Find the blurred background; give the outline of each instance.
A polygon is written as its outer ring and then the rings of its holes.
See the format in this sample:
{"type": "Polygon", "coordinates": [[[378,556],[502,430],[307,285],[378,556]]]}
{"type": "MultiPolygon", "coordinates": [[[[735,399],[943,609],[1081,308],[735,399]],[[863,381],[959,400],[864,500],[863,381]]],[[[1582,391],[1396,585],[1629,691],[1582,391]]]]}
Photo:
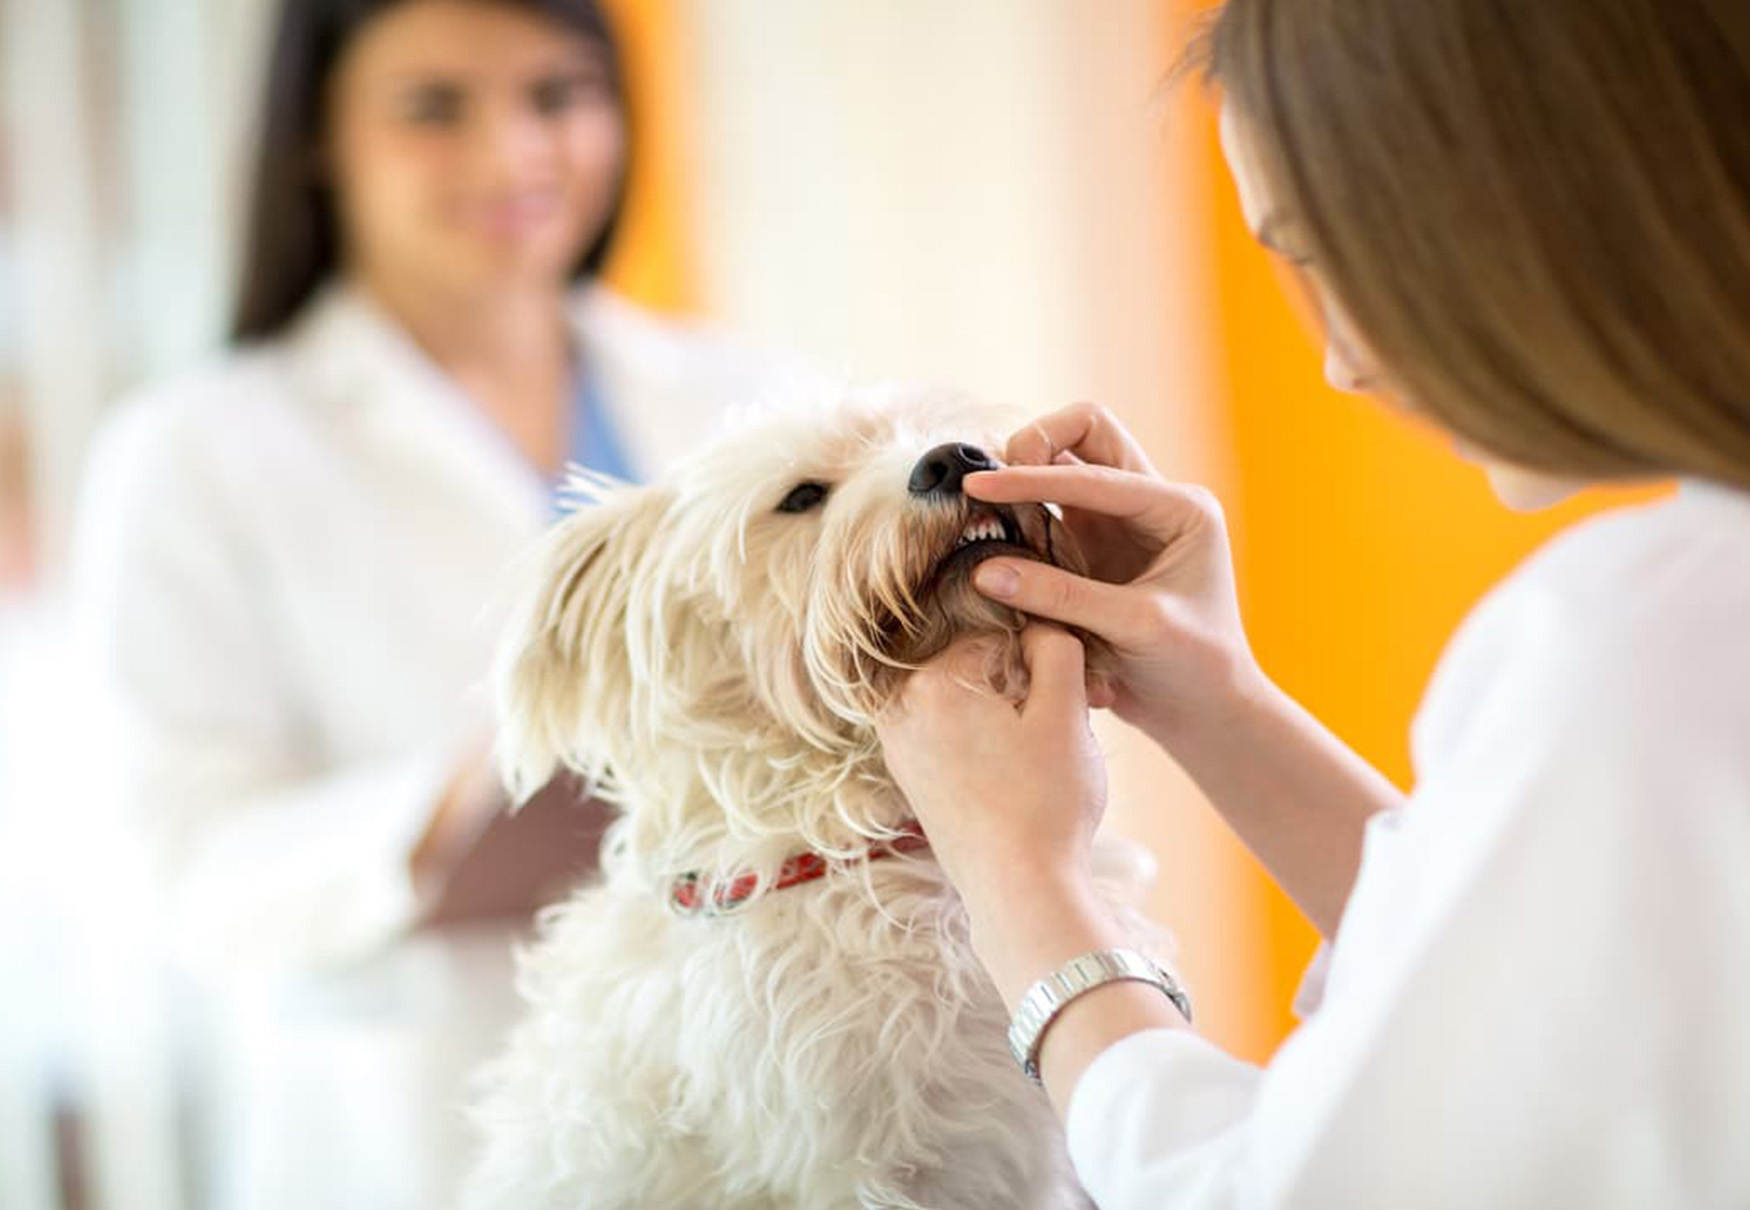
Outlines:
{"type": "MultiPolygon", "coordinates": [[[[1168,475],[1213,485],[1229,509],[1247,623],[1265,668],[1351,744],[1407,787],[1407,725],[1441,644],[1475,598],[1540,539],[1598,500],[1532,519],[1500,511],[1475,470],[1450,458],[1437,439],[1322,385],[1317,335],[1243,227],[1216,148],[1212,107],[1195,86],[1162,91],[1195,5],[1156,0],[613,0],[633,87],[637,172],[609,279],[632,298],[857,376],[934,382],[1035,411],[1092,398],[1117,411],[1168,475]]],[[[235,282],[242,191],[272,5],[266,0],[0,0],[0,1204],[11,1210],[203,1206],[198,1100],[172,1042],[187,1031],[150,958],[152,920],[121,829],[100,807],[104,752],[88,748],[65,652],[66,563],[72,508],[92,433],[131,387],[193,366],[220,345],[235,282]]],[[[1176,931],[1203,1028],[1243,1058],[1264,1061],[1292,1025],[1287,1007],[1316,937],[1168,761],[1111,727],[1115,827],[1147,842],[1162,862],[1153,910],[1176,931]]]]}

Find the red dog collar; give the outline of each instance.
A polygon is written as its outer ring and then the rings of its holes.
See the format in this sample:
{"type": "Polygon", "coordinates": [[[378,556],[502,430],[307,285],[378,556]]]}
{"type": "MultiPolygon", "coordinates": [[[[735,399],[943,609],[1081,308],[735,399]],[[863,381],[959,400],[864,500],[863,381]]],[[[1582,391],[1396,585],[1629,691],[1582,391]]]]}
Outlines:
{"type": "MultiPolygon", "coordinates": [[[[709,905],[705,905],[700,887],[700,874],[686,873],[676,878],[671,887],[670,905],[684,914],[718,915],[735,909],[752,896],[758,884],[757,874],[745,874],[718,888],[709,905]]],[[[782,867],[771,889],[783,889],[823,877],[832,868],[829,859],[813,852],[806,852],[789,858],[782,867]]],[[[913,820],[901,825],[895,837],[871,846],[863,856],[868,860],[875,860],[927,847],[928,843],[920,825],[913,820]]]]}

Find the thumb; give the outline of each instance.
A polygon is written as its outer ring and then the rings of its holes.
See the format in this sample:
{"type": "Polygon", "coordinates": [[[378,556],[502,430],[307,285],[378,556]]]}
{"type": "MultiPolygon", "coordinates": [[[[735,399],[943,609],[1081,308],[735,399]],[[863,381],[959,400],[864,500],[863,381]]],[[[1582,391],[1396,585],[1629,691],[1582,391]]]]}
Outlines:
{"type": "Polygon", "coordinates": [[[1130,613],[1131,603],[1123,587],[1093,580],[1051,565],[1030,560],[1001,558],[987,560],[976,568],[972,582],[980,592],[1022,612],[1072,626],[1116,644],[1122,644],[1122,619],[1130,613]]]}
{"type": "Polygon", "coordinates": [[[1029,675],[1029,689],[1022,711],[1023,717],[1031,717],[1042,712],[1052,715],[1085,715],[1088,709],[1084,649],[1080,640],[1058,626],[1032,622],[1021,633],[1022,648],[1029,675]]]}

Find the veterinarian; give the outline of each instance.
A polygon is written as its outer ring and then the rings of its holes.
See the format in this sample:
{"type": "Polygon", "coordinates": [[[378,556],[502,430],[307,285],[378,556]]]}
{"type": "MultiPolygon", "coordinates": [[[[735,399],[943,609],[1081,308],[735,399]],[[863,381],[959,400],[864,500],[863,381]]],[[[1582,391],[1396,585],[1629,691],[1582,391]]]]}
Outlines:
{"type": "Polygon", "coordinates": [[[1195,1033],[1147,962],[1095,956],[1125,945],[1094,900],[1085,856],[1107,796],[1077,640],[1049,624],[1028,629],[1032,694],[1019,710],[963,687],[954,649],[915,676],[883,735],[890,764],[971,912],[976,946],[1018,1019],[1013,1044],[1040,1068],[1085,1184],[1103,1210],[1218,1208],[1747,1207],[1750,1203],[1750,407],[1750,9],[1739,0],[1324,0],[1229,0],[1204,49],[1223,96],[1222,137],[1249,224],[1311,284],[1329,325],[1328,378],[1340,389],[1373,393],[1445,430],[1511,508],[1539,509],[1595,482],[1678,480],[1675,497],[1591,520],[1561,536],[1486,597],[1452,639],[1413,727],[1417,785],[1404,796],[1271,682],[1252,658],[1238,614],[1223,516],[1208,492],[1163,480],[1107,412],[1081,405],[1047,416],[1012,438],[1008,469],[967,478],[966,491],[987,501],[1059,501],[1097,557],[1093,579],[1004,558],[978,568],[979,588],[1030,613],[1098,635],[1116,652],[1116,679],[1095,695],[1170,751],[1328,939],[1302,991],[1302,1025],[1264,1069],[1234,1060],[1195,1033]]]}
{"type": "Polygon", "coordinates": [[[615,232],[629,163],[625,91],[614,40],[594,0],[285,0],[272,52],[232,350],[210,366],[128,403],[99,442],[81,512],[76,590],[86,636],[124,719],[119,751],[136,810],[168,875],[181,954],[225,991],[224,1031],[201,1038],[204,1059],[231,1037],[218,1192],[221,1206],[432,1208],[451,1204],[451,1180],[468,1162],[460,1079],[493,1046],[512,1007],[508,947],[531,910],[593,863],[593,822],[564,788],[503,824],[484,695],[508,562],[554,517],[556,487],[567,462],[637,479],[706,438],[721,408],[772,386],[776,369],[642,312],[597,282],[615,232]]]}

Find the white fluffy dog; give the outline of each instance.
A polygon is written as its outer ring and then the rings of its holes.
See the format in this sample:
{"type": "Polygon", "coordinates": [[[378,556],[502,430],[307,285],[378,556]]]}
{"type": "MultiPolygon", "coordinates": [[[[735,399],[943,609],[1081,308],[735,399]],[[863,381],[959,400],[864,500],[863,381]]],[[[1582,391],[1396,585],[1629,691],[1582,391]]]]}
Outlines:
{"type": "MultiPolygon", "coordinates": [[[[972,591],[966,572],[993,552],[1081,565],[1072,540],[1047,508],[983,506],[960,493],[960,478],[1000,445],[998,417],[866,399],[828,412],[756,424],[650,488],[606,487],[555,529],[500,662],[501,754],[514,791],[529,792],[563,765],[588,777],[620,813],[603,848],[602,877],[547,913],[521,973],[530,1012],[490,1071],[477,1113],[487,1144],[471,1187],[471,1204],[505,1210],[835,1210],[856,1207],[1018,1210],[1085,1206],[1049,1105],[1007,1053],[1005,1009],[971,949],[960,900],[909,828],[909,808],[885,770],[872,725],[910,668],[965,632],[989,633],[993,692],[1023,694],[1017,615],[972,591]]],[[[1128,848],[1110,867],[1113,898],[1133,898],[1150,874],[1128,848]]],[[[1155,949],[1139,916],[1117,907],[1155,949]]]]}

